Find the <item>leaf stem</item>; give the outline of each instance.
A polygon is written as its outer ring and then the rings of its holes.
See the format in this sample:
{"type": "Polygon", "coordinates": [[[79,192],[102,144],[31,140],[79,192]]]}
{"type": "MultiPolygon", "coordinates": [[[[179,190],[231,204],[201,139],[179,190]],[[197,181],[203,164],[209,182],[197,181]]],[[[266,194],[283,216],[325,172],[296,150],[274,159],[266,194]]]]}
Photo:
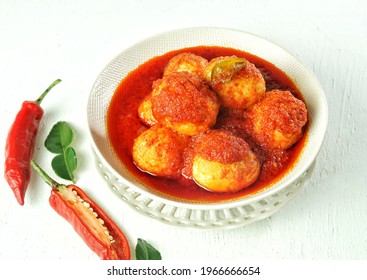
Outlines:
{"type": "Polygon", "coordinates": [[[32,168],[38,173],[47,184],[53,188],[58,188],[63,185],[57,182],[48,175],[36,162],[32,160],[31,163],[32,168]]]}
{"type": "Polygon", "coordinates": [[[56,80],[41,94],[38,99],[35,100],[35,102],[39,105],[40,105],[42,101],[49,91],[56,85],[61,82],[61,79],[58,79],[56,80]]]}
{"type": "Polygon", "coordinates": [[[70,179],[72,182],[73,183],[75,183],[74,175],[72,170],[70,170],[70,164],[68,164],[68,158],[66,153],[67,149],[67,148],[63,150],[63,154],[62,154],[64,158],[66,168],[69,175],[70,179]]]}

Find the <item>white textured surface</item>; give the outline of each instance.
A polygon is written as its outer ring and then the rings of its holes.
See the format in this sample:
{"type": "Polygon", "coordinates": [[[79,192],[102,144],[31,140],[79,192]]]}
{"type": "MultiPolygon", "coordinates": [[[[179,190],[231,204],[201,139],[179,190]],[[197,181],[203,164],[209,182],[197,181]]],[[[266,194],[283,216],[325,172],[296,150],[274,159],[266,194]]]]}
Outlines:
{"type": "MultiPolygon", "coordinates": [[[[367,78],[367,5],[365,1],[273,1],[109,1],[104,4],[100,1],[18,1],[0,1],[0,72],[3,100],[0,104],[2,115],[0,126],[0,147],[4,147],[6,133],[23,99],[34,99],[57,77],[64,81],[54,89],[43,103],[46,112],[35,151],[35,159],[49,171],[50,156],[43,148],[43,141],[52,125],[59,120],[69,121],[76,130],[74,145],[79,155],[77,181],[117,222],[126,232],[133,248],[138,237],[146,239],[159,249],[164,259],[367,259],[367,168],[365,164],[367,141],[367,130],[365,124],[367,117],[367,78]],[[294,200],[272,217],[248,226],[229,230],[195,231],[168,226],[134,212],[108,189],[95,167],[87,137],[86,104],[91,87],[103,67],[123,49],[144,38],[172,29],[192,26],[219,26],[243,30],[266,38],[287,49],[307,65],[319,79],[327,96],[329,107],[329,128],[312,178],[294,200]]],[[[23,207],[19,207],[1,175],[0,192],[0,260],[11,259],[97,259],[66,222],[59,217],[48,205],[49,187],[34,175],[23,207]]]]}

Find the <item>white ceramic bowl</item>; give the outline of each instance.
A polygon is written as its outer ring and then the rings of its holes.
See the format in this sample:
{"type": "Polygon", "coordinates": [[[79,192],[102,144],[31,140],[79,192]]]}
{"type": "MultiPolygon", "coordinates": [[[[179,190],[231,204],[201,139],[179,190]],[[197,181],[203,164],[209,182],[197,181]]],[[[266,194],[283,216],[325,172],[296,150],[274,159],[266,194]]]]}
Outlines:
{"type": "Polygon", "coordinates": [[[316,158],[323,141],[327,126],[328,117],[326,97],[318,81],[310,70],[296,58],[282,48],[269,41],[255,35],[236,30],[206,27],[207,28],[190,28],[171,31],[147,39],[132,46],[121,53],[108,64],[98,77],[92,89],[88,102],[88,122],[90,131],[92,146],[96,154],[97,166],[107,183],[123,201],[141,213],[165,223],[178,226],[206,229],[211,228],[225,228],[243,225],[268,217],[277,211],[296,195],[312,172],[316,158]],[[230,47],[251,53],[272,63],[288,75],[302,93],[308,108],[309,116],[309,127],[307,143],[296,165],[280,180],[270,187],[251,196],[233,201],[218,203],[189,203],[172,200],[154,193],[137,181],[127,169],[122,165],[109,140],[106,127],[106,114],[111,99],[118,85],[127,74],[138,66],[151,58],[173,50],[200,45],[230,47]]]}

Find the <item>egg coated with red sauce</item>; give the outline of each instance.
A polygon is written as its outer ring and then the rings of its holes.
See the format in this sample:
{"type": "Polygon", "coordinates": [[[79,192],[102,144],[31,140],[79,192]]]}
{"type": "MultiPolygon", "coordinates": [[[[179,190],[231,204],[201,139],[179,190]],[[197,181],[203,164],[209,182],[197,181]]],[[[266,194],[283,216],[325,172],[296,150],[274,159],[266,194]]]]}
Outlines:
{"type": "Polygon", "coordinates": [[[260,170],[260,162],[257,156],[251,149],[245,140],[232,134],[231,131],[211,129],[192,138],[191,145],[185,150],[185,168],[183,173],[187,178],[191,178],[199,185],[208,191],[219,192],[236,192],[251,185],[258,178],[260,170]]]}
{"type": "Polygon", "coordinates": [[[153,83],[152,98],[152,113],[155,119],[160,123],[182,134],[191,136],[207,130],[215,124],[219,109],[219,103],[216,95],[208,86],[204,84],[200,78],[189,72],[182,71],[171,73],[158,80],[153,83]]]}

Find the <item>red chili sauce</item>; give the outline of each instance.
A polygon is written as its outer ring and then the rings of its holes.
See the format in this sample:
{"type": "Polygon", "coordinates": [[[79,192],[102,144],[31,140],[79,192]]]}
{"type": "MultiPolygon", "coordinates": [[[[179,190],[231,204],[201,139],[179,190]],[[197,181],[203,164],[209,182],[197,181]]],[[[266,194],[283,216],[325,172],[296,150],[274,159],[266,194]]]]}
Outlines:
{"type": "MultiPolygon", "coordinates": [[[[172,57],[183,52],[190,52],[203,57],[209,61],[213,58],[220,56],[229,56],[234,55],[245,58],[256,66],[261,72],[266,82],[266,90],[269,91],[273,89],[288,90],[296,97],[303,100],[302,95],[288,76],[272,64],[256,56],[242,51],[229,48],[208,46],[198,46],[169,52],[163,55],[151,59],[129,73],[121,82],[113,96],[108,110],[107,119],[108,134],[114,149],[121,161],[128,169],[135,176],[155,193],[181,201],[204,202],[215,202],[231,200],[258,192],[274,183],[292,168],[301,152],[307,137],[307,124],[303,136],[297,143],[287,150],[275,153],[264,152],[253,143],[248,143],[262,161],[261,174],[254,184],[236,193],[217,193],[208,191],[200,187],[193,181],[182,176],[178,179],[169,179],[161,177],[153,176],[138,169],[132,160],[132,148],[135,138],[147,128],[140,120],[138,116],[138,107],[144,98],[151,93],[153,81],[162,77],[165,66],[172,57]]],[[[220,110],[215,128],[226,128],[237,130],[241,129],[241,120],[237,112],[227,112],[220,110]]]]}

